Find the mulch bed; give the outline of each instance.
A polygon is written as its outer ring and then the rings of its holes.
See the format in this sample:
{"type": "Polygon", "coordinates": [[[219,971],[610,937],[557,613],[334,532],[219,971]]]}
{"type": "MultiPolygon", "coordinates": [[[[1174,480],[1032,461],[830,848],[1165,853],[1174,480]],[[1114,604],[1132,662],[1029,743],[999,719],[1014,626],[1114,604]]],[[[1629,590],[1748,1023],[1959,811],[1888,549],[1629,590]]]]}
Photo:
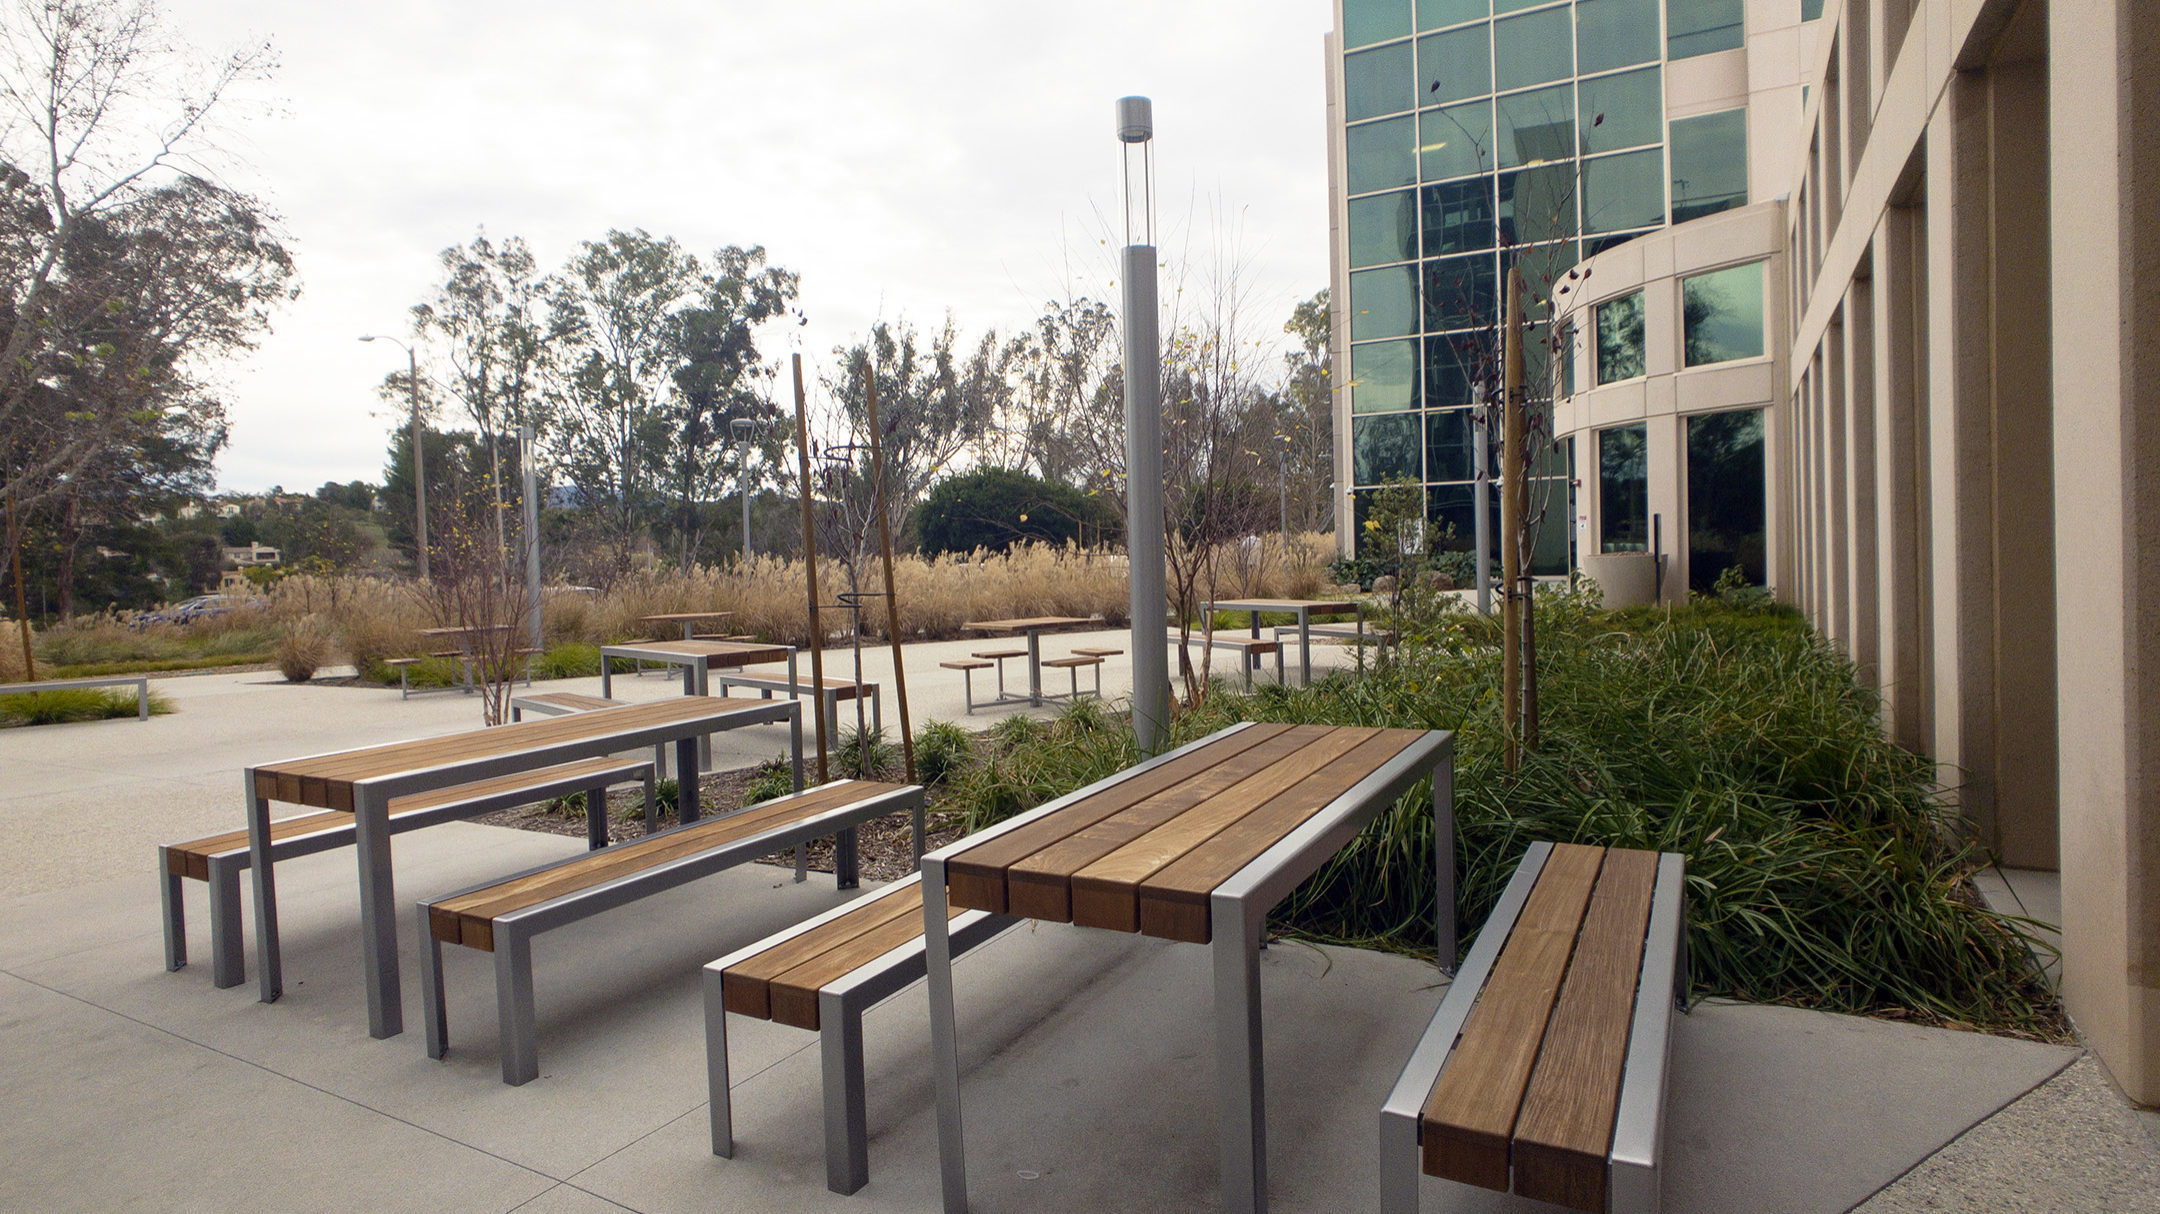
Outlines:
{"type": "MultiPolygon", "coordinates": [[[[863,824],[858,830],[858,864],[863,880],[881,882],[899,879],[914,871],[910,816],[898,812],[863,824]]],[[[557,802],[502,811],[472,819],[480,823],[584,838],[587,826],[583,810],[567,810],[557,802]]],[[[755,767],[705,774],[699,782],[701,813],[709,817],[742,808],[745,794],[756,773],[755,767]]],[[[644,835],[642,787],[634,785],[611,792],[608,809],[611,842],[631,841],[644,835]]],[[[959,815],[940,811],[941,791],[932,789],[926,810],[926,848],[933,850],[960,837],[962,829],[959,815]]],[[[808,860],[811,871],[834,872],[835,845],[831,838],[811,842],[808,860]]],[[[760,863],[793,868],[792,850],[760,858],[760,863]]],[[[660,824],[663,828],[676,824],[673,804],[660,805],[660,824]]]]}

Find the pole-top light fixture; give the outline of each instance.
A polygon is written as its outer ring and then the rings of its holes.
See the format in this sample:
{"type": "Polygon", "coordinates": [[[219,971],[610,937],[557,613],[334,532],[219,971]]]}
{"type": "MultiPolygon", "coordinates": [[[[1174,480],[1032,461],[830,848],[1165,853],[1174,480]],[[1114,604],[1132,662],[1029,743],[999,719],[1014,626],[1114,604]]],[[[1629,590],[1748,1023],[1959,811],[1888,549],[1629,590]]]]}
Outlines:
{"type": "Polygon", "coordinates": [[[730,428],[738,438],[746,440],[757,429],[757,424],[754,420],[747,418],[735,418],[730,421],[730,428]]]}
{"type": "Polygon", "coordinates": [[[1151,99],[1143,96],[1128,96],[1117,100],[1118,125],[1118,137],[1122,143],[1139,143],[1151,140],[1153,133],[1152,110],[1151,99]]]}
{"type": "Polygon", "coordinates": [[[1127,246],[1154,246],[1152,126],[1152,100],[1143,96],[1128,96],[1117,100],[1118,137],[1123,147],[1122,183],[1127,246]]]}

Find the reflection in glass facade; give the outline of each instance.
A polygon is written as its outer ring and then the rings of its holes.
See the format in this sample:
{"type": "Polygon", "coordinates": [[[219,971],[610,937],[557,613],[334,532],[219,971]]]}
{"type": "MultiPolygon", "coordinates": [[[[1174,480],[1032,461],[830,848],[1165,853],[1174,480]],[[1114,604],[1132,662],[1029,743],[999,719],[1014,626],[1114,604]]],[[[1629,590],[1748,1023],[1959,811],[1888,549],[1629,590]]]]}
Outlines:
{"type": "Polygon", "coordinates": [[[1747,138],[1745,110],[1737,109],[1671,121],[1669,134],[1672,220],[1678,223],[1747,204],[1747,138]]]}
{"type": "Polygon", "coordinates": [[[1690,590],[1708,594],[1728,567],[1738,566],[1747,585],[1767,584],[1764,428],[1761,409],[1691,416],[1687,420],[1688,540],[1690,590]]]}
{"type": "Polygon", "coordinates": [[[1596,383],[1604,385],[1638,377],[1645,374],[1644,295],[1638,290],[1598,305],[1595,311],[1596,383]]]}
{"type": "Polygon", "coordinates": [[[1667,16],[1667,57],[1678,59],[1739,48],[1744,45],[1743,0],[1666,0],[1667,16]]]}
{"type": "Polygon", "coordinates": [[[1764,317],[1764,265],[1760,261],[1682,279],[1682,314],[1684,365],[1690,367],[1762,356],[1765,350],[1764,317]]]}
{"type": "Polygon", "coordinates": [[[1596,431],[1599,470],[1600,518],[1600,551],[1604,553],[1648,551],[1649,536],[1646,426],[1638,424],[1596,431]]]}

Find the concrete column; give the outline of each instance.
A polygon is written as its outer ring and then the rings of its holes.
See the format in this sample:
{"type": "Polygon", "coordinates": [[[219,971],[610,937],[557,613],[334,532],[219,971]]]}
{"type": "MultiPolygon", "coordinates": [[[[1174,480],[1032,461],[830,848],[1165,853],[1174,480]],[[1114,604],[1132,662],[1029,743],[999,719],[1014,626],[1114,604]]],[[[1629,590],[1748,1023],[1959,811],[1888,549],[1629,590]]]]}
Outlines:
{"type": "Polygon", "coordinates": [[[1852,282],[1844,307],[1846,318],[1844,356],[1845,506],[1847,543],[1844,606],[1847,622],[1848,652],[1864,684],[1878,682],[1879,639],[1877,612],[1880,571],[1877,553],[1877,469],[1875,456],[1874,287],[1871,262],[1864,276],[1852,282]]]}
{"type": "Polygon", "coordinates": [[[1887,733],[1902,746],[1917,751],[1924,749],[1923,673],[1924,646],[1919,591],[1924,552],[1918,514],[1920,460],[1916,440],[1915,331],[1919,316],[1914,279],[1912,212],[1904,207],[1887,210],[1871,244],[1876,320],[1873,329],[1874,453],[1879,507],[1876,514],[1876,616],[1878,628],[1877,666],[1887,733]]]}
{"type": "Polygon", "coordinates": [[[1993,588],[1993,481],[1988,336],[1990,230],[1986,86],[1979,73],[1961,72],[1950,77],[1927,129],[1928,411],[1932,534],[1930,560],[1933,607],[1934,735],[1929,749],[1945,785],[1955,789],[1958,802],[1984,829],[1991,826],[1994,805],[1993,588]]]}
{"type": "Polygon", "coordinates": [[[2160,8],[2146,0],[2097,0],[2050,6],[2049,23],[2053,294],[2052,301],[2056,549],[2060,728],[2065,741],[2060,778],[2066,1002],[2087,1040],[2134,1101],[2160,1104],[2160,711],[2160,445],[2160,242],[2160,8]]]}
{"type": "Polygon", "coordinates": [[[1846,431],[1847,387],[1846,351],[1848,326],[1842,310],[1827,328],[1824,341],[1823,429],[1826,437],[1822,454],[1826,473],[1823,486],[1826,521],[1825,581],[1825,611],[1817,622],[1847,656],[1852,656],[1850,533],[1848,509],[1848,448],[1846,431]]]}

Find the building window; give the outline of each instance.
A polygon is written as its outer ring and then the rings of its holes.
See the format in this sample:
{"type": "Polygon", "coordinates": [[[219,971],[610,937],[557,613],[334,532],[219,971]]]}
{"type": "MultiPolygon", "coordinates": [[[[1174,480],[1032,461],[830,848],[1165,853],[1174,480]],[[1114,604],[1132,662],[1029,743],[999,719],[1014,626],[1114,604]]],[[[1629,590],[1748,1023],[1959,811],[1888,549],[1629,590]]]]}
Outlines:
{"type": "Polygon", "coordinates": [[[1407,42],[1347,55],[1344,60],[1345,95],[1348,120],[1353,121],[1395,113],[1415,108],[1417,79],[1413,66],[1411,44],[1407,42]]]}
{"type": "Polygon", "coordinates": [[[1355,48],[1407,35],[1411,32],[1411,0],[1343,0],[1344,47],[1355,48]]]}
{"type": "Polygon", "coordinates": [[[1660,59],[1658,0],[1579,0],[1576,10],[1576,24],[1578,71],[1587,74],[1652,62],[1660,59]]]}
{"type": "Polygon", "coordinates": [[[1561,328],[1553,354],[1559,363],[1559,387],[1557,399],[1564,400],[1576,394],[1575,349],[1575,323],[1570,319],[1561,328]]]}
{"type": "Polygon", "coordinates": [[[1422,221],[1425,252],[1432,255],[1472,252],[1492,248],[1496,239],[1491,182],[1484,177],[1472,180],[1424,187],[1422,194],[1422,221]]]}
{"type": "Polygon", "coordinates": [[[1423,299],[1425,331],[1432,332],[1473,329],[1489,325],[1498,303],[1496,264],[1490,253],[1469,255],[1424,263],[1423,299]]]}
{"type": "Polygon", "coordinates": [[[1747,585],[1767,584],[1765,529],[1766,514],[1763,415],[1761,409],[1690,416],[1687,420],[1689,581],[1692,592],[1709,593],[1726,569],[1737,566],[1747,585]]]}
{"type": "Polygon", "coordinates": [[[1437,29],[1487,17],[1490,11],[1489,0],[1416,0],[1417,22],[1420,31],[1437,29]]]}
{"type": "Polygon", "coordinates": [[[1565,5],[1493,23],[1494,85],[1501,92],[1568,78],[1574,74],[1572,15],[1571,7],[1565,5]]]}
{"type": "Polygon", "coordinates": [[[1578,234],[1575,191],[1576,164],[1572,161],[1561,161],[1501,174],[1498,179],[1499,219],[1498,226],[1501,237],[1508,245],[1533,244],[1555,240],[1570,240],[1578,234]]]}
{"type": "Polygon", "coordinates": [[[1352,408],[1354,413],[1392,412],[1416,407],[1416,340],[1360,344],[1352,346],[1352,408]]]}
{"type": "Polygon", "coordinates": [[[1424,180],[1435,181],[1487,172],[1492,168],[1493,130],[1492,104],[1486,100],[1423,112],[1419,117],[1418,170],[1424,180]]]}
{"type": "Polygon", "coordinates": [[[1436,481],[1464,481],[1474,477],[1474,430],[1471,409],[1447,409],[1426,414],[1426,454],[1428,479],[1436,481]]]}
{"type": "Polygon", "coordinates": [[[1420,38],[1417,43],[1418,75],[1416,104],[1421,106],[1451,102],[1491,93],[1491,47],[1489,26],[1482,24],[1420,38]]]}
{"type": "Polygon", "coordinates": [[[1662,224],[1665,217],[1664,156],[1660,148],[1645,149],[1583,161],[1583,222],[1585,230],[1592,233],[1614,232],[1662,224]]]}
{"type": "Polygon", "coordinates": [[[1601,386],[1641,376],[1645,373],[1644,342],[1643,293],[1639,290],[1598,305],[1595,311],[1596,365],[1596,382],[1601,386]]]}
{"type": "Polygon", "coordinates": [[[1666,0],[1668,59],[1678,59],[1739,48],[1744,44],[1743,0],[1666,0]]]}
{"type": "Polygon", "coordinates": [[[1422,437],[1418,413],[1355,417],[1352,421],[1353,475],[1357,485],[1377,485],[1396,477],[1420,479],[1422,437]]]}
{"type": "Polygon", "coordinates": [[[1801,18],[1802,22],[1820,19],[1824,10],[1824,0],[1801,0],[1801,18]]]}
{"type": "Polygon", "coordinates": [[[1413,267],[1408,265],[1356,272],[1350,275],[1351,331],[1353,341],[1410,335],[1417,331],[1417,296],[1413,267]]]}
{"type": "Polygon", "coordinates": [[[1608,553],[1648,551],[1646,426],[1638,424],[1597,430],[1599,470],[1600,552],[1608,553]]]}
{"type": "Polygon", "coordinates": [[[1348,193],[1356,195],[1415,184],[1417,175],[1415,120],[1410,114],[1397,118],[1347,127],[1346,136],[1348,193]]]}
{"type": "Polygon", "coordinates": [[[1684,366],[1692,367],[1764,355],[1764,263],[1756,262],[1682,279],[1684,366]]]}
{"type": "Polygon", "coordinates": [[[1664,111],[1660,68],[1652,68],[1585,80],[1580,83],[1580,150],[1585,156],[1659,143],[1664,111]]]}
{"type": "Polygon", "coordinates": [[[1574,155],[1575,139],[1574,87],[1563,85],[1498,98],[1497,168],[1508,168],[1569,159],[1574,155]]]}
{"type": "Polygon", "coordinates": [[[1471,333],[1426,337],[1426,406],[1433,409],[1471,404],[1475,368],[1483,361],[1481,335],[1471,333]]]}
{"type": "Polygon", "coordinates": [[[1350,265],[1355,268],[1417,259],[1416,195],[1411,190],[1351,200],[1348,207],[1350,265]]]}
{"type": "Polygon", "coordinates": [[[1744,205],[1748,200],[1746,110],[1738,109],[1674,120],[1670,126],[1672,220],[1675,224],[1744,205]]]}

